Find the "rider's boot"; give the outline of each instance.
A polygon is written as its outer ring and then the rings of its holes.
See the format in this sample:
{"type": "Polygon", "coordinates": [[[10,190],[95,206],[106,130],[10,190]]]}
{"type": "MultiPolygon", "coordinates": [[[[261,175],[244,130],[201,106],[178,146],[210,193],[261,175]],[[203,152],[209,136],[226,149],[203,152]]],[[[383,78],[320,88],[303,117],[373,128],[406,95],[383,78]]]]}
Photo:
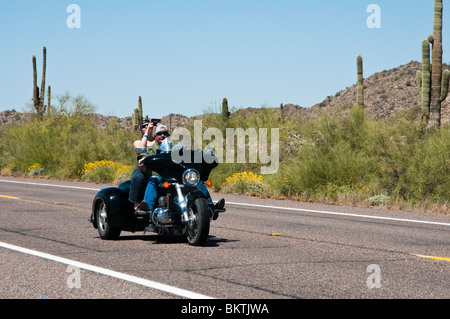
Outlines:
{"type": "Polygon", "coordinates": [[[214,212],[213,216],[213,220],[216,220],[218,218],[219,214],[219,212],[224,212],[226,211],[224,207],[225,205],[225,199],[223,198],[219,200],[214,206],[213,212],[214,212]]]}
{"type": "Polygon", "coordinates": [[[141,202],[139,208],[142,211],[149,211],[149,207],[146,201],[144,200],[142,201],[141,202]]]}
{"type": "Polygon", "coordinates": [[[144,199],[135,209],[135,215],[146,215],[150,210],[148,205],[146,201],[144,199]]]}

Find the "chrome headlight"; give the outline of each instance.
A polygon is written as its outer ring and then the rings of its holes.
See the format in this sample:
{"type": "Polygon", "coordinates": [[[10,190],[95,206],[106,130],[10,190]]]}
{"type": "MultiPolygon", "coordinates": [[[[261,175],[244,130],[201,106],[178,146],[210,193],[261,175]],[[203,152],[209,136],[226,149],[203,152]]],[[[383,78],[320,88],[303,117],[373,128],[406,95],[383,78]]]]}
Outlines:
{"type": "Polygon", "coordinates": [[[199,183],[200,179],[200,175],[198,171],[194,169],[188,169],[183,173],[182,178],[183,184],[187,185],[188,186],[195,186],[199,183]]]}

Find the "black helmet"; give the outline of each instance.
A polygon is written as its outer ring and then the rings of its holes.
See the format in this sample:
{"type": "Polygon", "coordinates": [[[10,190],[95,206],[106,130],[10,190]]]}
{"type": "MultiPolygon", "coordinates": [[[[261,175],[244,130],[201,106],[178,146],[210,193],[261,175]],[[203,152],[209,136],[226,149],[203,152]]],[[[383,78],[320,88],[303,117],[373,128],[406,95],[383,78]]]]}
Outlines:
{"type": "Polygon", "coordinates": [[[145,120],[142,120],[140,125],[141,127],[141,128],[145,126],[149,125],[150,121],[147,119],[143,119],[145,120]]]}

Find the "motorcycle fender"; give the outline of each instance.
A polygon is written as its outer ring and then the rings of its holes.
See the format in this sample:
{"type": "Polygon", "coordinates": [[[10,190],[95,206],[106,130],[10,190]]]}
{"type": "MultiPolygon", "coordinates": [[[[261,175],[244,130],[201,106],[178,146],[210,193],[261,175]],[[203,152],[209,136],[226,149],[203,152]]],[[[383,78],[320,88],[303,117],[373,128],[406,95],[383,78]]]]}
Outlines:
{"type": "Polygon", "coordinates": [[[192,202],[196,200],[194,199],[201,198],[206,198],[205,194],[203,192],[199,191],[195,191],[186,195],[186,198],[188,202],[192,202]]]}
{"type": "Polygon", "coordinates": [[[96,195],[93,204],[92,210],[92,214],[94,222],[94,227],[97,228],[95,214],[96,207],[101,197],[105,202],[107,207],[108,221],[111,226],[116,227],[125,227],[129,222],[129,216],[128,211],[132,205],[128,200],[128,194],[122,190],[115,187],[111,187],[100,190],[96,195]]]}

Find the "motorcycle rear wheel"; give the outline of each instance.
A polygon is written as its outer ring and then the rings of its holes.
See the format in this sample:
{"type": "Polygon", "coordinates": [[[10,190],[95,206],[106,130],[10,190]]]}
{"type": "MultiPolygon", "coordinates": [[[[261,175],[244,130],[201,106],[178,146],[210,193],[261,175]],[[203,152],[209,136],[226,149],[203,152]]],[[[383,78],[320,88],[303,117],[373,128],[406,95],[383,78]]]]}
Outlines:
{"type": "Polygon", "coordinates": [[[107,212],[108,206],[103,198],[99,198],[98,202],[96,204],[96,209],[95,216],[97,224],[98,231],[101,239],[107,240],[111,240],[116,239],[120,236],[121,230],[120,228],[110,226],[107,212]]]}
{"type": "Polygon", "coordinates": [[[188,209],[188,221],[186,225],[186,229],[185,234],[188,241],[190,245],[196,246],[200,246],[204,244],[207,240],[209,234],[210,226],[210,219],[208,206],[206,198],[197,198],[188,209]]]}

